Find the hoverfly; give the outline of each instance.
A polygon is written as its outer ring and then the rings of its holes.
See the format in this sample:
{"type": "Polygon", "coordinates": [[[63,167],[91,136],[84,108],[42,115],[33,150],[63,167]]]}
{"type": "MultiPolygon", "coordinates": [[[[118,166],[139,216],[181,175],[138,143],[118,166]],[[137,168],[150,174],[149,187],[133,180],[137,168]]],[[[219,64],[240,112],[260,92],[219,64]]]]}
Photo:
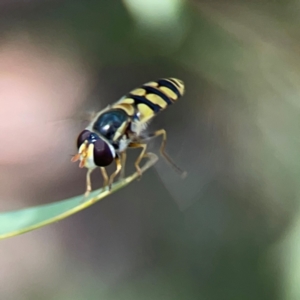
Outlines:
{"type": "Polygon", "coordinates": [[[149,134],[145,132],[146,127],[153,117],[173,103],[184,94],[184,84],[181,80],[174,78],[166,78],[144,84],[140,87],[133,90],[118,101],[112,105],[97,113],[91,122],[79,135],[77,139],[77,143],[78,153],[72,157],[72,162],[80,161],[79,166],[81,168],[85,167],[88,169],[86,177],[86,197],[92,189],[90,175],[95,168],[100,167],[104,182],[103,187],[108,186],[111,190],[111,186],[115,178],[120,172],[123,177],[126,158],[126,150],[129,148],[142,148],[141,152],[135,162],[135,167],[140,177],[142,172],[139,166],[142,159],[147,156],[146,150],[147,146],[146,141],[158,136],[162,136],[162,142],[160,148],[160,153],[179,173],[183,174],[184,172],[178,168],[169,156],[165,152],[165,146],[167,137],[165,129],[161,129],[149,134]],[[105,167],[111,164],[114,160],[116,164],[116,169],[109,177],[106,171],[105,167]]]}

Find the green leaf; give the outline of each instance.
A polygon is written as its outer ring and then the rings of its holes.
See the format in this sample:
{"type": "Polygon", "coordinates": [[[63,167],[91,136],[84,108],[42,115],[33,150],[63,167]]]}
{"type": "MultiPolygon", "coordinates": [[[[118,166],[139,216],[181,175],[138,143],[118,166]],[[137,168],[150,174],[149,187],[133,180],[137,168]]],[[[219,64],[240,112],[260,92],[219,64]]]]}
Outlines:
{"type": "MultiPolygon", "coordinates": [[[[126,186],[138,177],[138,173],[136,172],[122,180],[120,180],[113,184],[111,191],[100,189],[92,192],[86,200],[82,195],[53,203],[27,208],[15,211],[6,212],[0,213],[0,239],[16,236],[41,227],[61,220],[84,209],[101,200],[118,190],[126,186]]],[[[148,157],[150,158],[141,169],[144,172],[153,165],[154,165],[158,158],[154,153],[147,153],[148,157]]]]}

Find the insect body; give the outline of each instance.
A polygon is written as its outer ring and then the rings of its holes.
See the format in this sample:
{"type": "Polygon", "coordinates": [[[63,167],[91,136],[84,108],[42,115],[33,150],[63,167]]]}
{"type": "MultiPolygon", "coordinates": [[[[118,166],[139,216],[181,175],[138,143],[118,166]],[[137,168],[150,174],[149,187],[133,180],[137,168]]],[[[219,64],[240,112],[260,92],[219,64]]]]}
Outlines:
{"type": "Polygon", "coordinates": [[[121,172],[123,176],[126,157],[126,152],[127,148],[141,148],[142,150],[135,163],[136,170],[141,176],[141,171],[139,164],[143,157],[147,156],[146,150],[147,146],[146,141],[157,136],[161,135],[163,139],[160,149],[162,155],[178,172],[183,173],[173,162],[169,156],[165,153],[166,131],[161,129],[149,134],[144,132],[150,120],[168,106],[174,103],[178,98],[184,94],[184,85],[181,80],[173,78],[167,78],[147,83],[133,90],[114,104],[99,112],[94,118],[87,128],[78,135],[77,143],[78,153],[72,157],[72,161],[80,161],[79,166],[88,168],[86,194],[87,196],[91,190],[91,185],[90,174],[95,168],[100,167],[104,181],[104,187],[108,185],[110,189],[116,176],[121,172]],[[111,164],[114,160],[116,164],[116,169],[110,177],[107,174],[105,167],[111,164]]]}

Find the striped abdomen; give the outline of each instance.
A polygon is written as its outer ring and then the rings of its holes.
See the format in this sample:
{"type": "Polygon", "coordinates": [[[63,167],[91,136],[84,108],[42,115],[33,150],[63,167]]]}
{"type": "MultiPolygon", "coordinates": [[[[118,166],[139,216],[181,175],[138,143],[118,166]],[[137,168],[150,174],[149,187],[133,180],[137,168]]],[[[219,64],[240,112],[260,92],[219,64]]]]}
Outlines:
{"type": "Polygon", "coordinates": [[[147,83],[140,87],[133,90],[128,94],[112,106],[112,108],[121,108],[126,110],[127,114],[133,118],[143,123],[147,122],[157,114],[164,109],[169,105],[173,103],[180,97],[184,94],[184,84],[181,80],[173,78],[168,78],[164,79],[159,79],[159,80],[147,83]]]}

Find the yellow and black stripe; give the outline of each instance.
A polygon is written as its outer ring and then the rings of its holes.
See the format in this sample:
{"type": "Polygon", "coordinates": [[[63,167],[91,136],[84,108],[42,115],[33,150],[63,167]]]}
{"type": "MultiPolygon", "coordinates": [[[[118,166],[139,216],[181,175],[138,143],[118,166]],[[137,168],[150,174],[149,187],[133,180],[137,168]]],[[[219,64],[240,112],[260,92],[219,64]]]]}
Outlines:
{"type": "Polygon", "coordinates": [[[143,123],[148,121],[161,111],[165,109],[169,105],[173,104],[176,100],[184,94],[184,84],[181,80],[174,78],[165,78],[150,82],[145,84],[140,87],[133,90],[128,94],[111,107],[114,108],[120,108],[126,111],[127,114],[134,119],[138,119],[139,121],[143,123]]]}

